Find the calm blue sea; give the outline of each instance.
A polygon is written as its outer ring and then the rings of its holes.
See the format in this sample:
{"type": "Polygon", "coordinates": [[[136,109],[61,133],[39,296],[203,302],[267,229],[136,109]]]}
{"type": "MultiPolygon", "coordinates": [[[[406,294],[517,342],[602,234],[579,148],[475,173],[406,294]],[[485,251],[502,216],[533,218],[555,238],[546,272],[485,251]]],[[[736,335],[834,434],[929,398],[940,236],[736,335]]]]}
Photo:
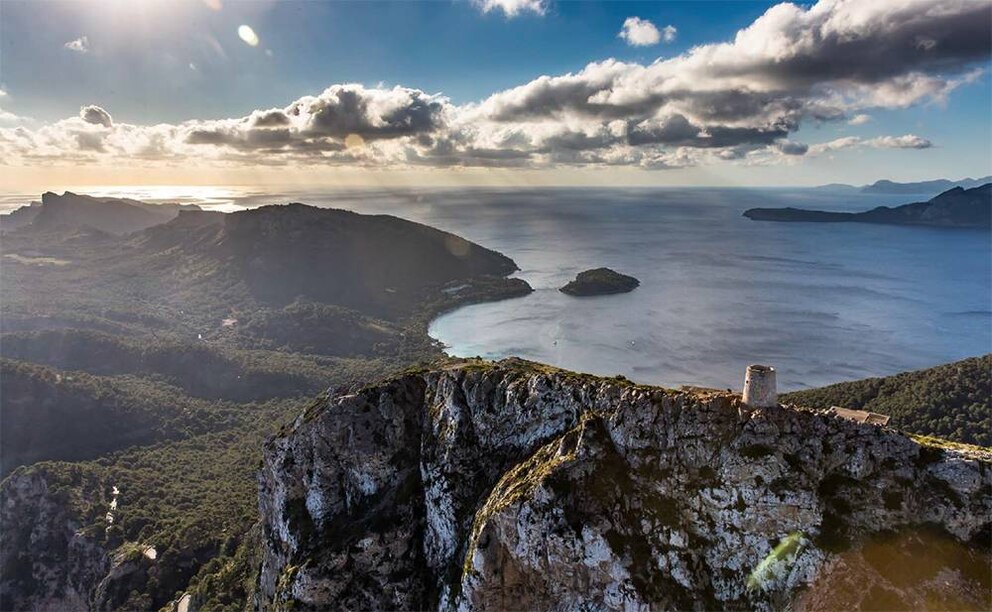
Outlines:
{"type": "Polygon", "coordinates": [[[848,224],[792,224],[749,221],[740,213],[755,206],[789,206],[852,211],[924,199],[928,196],[875,196],[815,190],[694,189],[550,189],[365,190],[213,195],[208,204],[226,210],[292,200],[371,213],[389,213],[452,231],[512,257],[536,292],[524,298],[465,307],[434,320],[429,331],[455,355],[494,358],[514,355],[571,369],[606,375],[622,374],[638,382],[668,385],[694,384],[739,389],[747,363],[763,362],[777,367],[780,388],[794,389],[926,367],[992,351],[992,237],[988,232],[848,224]],[[582,269],[607,266],[641,279],[641,286],[630,294],[587,298],[568,297],[556,290],[582,269]]]}

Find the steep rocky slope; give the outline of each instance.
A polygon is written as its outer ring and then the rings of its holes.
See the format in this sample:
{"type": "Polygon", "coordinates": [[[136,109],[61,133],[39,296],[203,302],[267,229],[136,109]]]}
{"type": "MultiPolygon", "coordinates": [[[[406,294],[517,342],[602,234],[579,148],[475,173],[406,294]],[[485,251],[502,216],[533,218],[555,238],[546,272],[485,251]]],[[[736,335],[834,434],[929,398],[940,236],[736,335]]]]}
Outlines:
{"type": "Polygon", "coordinates": [[[410,375],[316,404],[267,444],[259,480],[264,556],[259,583],[258,607],[369,609],[548,609],[661,607],[678,609],[822,607],[826,601],[855,606],[978,608],[989,604],[988,543],[992,505],[992,453],[982,449],[950,450],[920,445],[899,432],[842,420],[820,412],[783,406],[751,411],[730,394],[676,392],[568,373],[516,360],[497,363],[473,362],[410,375]]]}

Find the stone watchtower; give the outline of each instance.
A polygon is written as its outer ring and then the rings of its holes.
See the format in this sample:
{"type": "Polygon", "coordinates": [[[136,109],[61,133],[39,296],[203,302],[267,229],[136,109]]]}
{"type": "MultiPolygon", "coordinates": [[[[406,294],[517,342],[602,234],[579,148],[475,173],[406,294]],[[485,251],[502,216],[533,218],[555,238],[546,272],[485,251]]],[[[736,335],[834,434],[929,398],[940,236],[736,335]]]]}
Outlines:
{"type": "Polygon", "coordinates": [[[773,367],[762,365],[752,364],[747,367],[744,383],[742,401],[750,408],[759,408],[777,406],[776,372],[773,367]]]}

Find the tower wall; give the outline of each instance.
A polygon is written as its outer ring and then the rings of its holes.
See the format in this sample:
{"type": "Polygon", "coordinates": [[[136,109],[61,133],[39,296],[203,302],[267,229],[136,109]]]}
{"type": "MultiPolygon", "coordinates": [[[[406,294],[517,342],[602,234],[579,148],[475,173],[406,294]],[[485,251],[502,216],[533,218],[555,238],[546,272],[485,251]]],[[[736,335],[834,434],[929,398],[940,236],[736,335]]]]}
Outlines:
{"type": "Polygon", "coordinates": [[[753,408],[776,406],[777,402],[776,373],[773,367],[754,364],[747,367],[744,383],[742,400],[747,406],[753,408]]]}

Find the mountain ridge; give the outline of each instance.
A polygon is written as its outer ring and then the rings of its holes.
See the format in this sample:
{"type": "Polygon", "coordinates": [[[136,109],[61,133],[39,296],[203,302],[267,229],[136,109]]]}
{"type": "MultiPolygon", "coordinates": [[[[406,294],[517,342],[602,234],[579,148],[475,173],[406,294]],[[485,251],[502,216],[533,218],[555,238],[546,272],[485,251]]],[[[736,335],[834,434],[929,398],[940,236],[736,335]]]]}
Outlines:
{"type": "Polygon", "coordinates": [[[33,202],[0,217],[0,226],[4,230],[29,229],[40,232],[73,229],[92,229],[120,235],[142,230],[168,221],[176,217],[180,211],[200,211],[200,207],[194,204],[151,204],[127,198],[100,198],[66,191],[61,195],[45,191],[40,202],[33,202]]]}
{"type": "Polygon", "coordinates": [[[839,223],[849,222],[954,228],[975,228],[992,229],[992,182],[970,189],[955,187],[944,192],[925,202],[917,202],[894,207],[880,206],[867,211],[855,213],[799,209],[790,207],[784,208],[753,208],[745,211],[742,215],[754,221],[839,223]]]}

